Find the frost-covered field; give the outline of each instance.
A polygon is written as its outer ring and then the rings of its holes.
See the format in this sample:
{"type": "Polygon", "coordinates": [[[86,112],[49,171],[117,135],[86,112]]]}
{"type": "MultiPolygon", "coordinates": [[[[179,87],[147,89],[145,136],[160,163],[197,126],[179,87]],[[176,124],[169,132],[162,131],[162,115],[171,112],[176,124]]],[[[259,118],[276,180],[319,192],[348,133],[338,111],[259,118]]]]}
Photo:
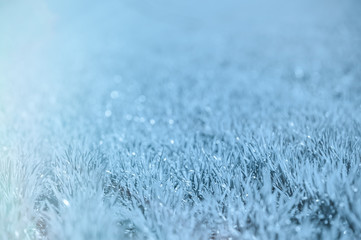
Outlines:
{"type": "Polygon", "coordinates": [[[166,240],[223,239],[361,239],[361,3],[355,0],[299,1],[292,3],[281,0],[249,3],[229,0],[169,1],[161,0],[57,1],[53,0],[13,1],[0,0],[0,239],[47,239],[51,240],[132,239],[166,240]]]}

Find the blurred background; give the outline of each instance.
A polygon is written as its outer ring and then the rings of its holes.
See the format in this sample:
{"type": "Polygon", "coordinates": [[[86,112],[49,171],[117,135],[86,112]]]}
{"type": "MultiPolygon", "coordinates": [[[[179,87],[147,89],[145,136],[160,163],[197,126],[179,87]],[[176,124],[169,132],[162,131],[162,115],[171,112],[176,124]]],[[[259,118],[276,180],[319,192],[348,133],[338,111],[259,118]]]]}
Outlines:
{"type": "Polygon", "coordinates": [[[113,114],[114,122],[136,114],[148,120],[152,115],[173,114],[170,109],[177,105],[210,107],[213,103],[242,106],[243,112],[262,111],[260,107],[251,103],[279,106],[282,110],[288,104],[293,107],[320,106],[327,112],[330,105],[323,103],[345,104],[344,109],[351,108],[350,113],[359,108],[361,43],[360,3],[354,0],[338,1],[270,1],[257,0],[252,2],[227,0],[222,2],[200,0],[195,3],[191,1],[119,1],[111,0],[106,2],[37,0],[33,1],[2,1],[0,1],[0,114],[3,128],[9,126],[39,135],[53,133],[62,128],[53,127],[57,121],[69,127],[68,132],[80,131],[76,123],[84,125],[83,119],[93,119],[94,128],[96,132],[109,122],[104,116],[106,111],[119,111],[119,115],[113,114]],[[147,114],[141,109],[139,114],[135,112],[134,105],[140,96],[148,96],[147,114]],[[119,98],[117,102],[109,100],[109,95],[113,90],[119,98]],[[207,99],[215,102],[206,103],[207,99]]]}

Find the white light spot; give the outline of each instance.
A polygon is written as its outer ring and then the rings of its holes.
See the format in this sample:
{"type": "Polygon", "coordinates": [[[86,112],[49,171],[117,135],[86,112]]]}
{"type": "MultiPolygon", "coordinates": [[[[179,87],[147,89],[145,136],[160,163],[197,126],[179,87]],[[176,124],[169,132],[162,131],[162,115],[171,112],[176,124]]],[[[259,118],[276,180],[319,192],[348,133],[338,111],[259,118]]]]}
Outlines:
{"type": "Polygon", "coordinates": [[[174,140],[173,139],[169,141],[171,142],[169,143],[174,144],[174,140]]]}
{"type": "Polygon", "coordinates": [[[116,75],[113,77],[113,81],[117,84],[119,84],[122,80],[122,76],[118,75],[116,75]]]}
{"type": "Polygon", "coordinates": [[[303,78],[304,76],[304,70],[300,67],[296,67],[294,71],[295,77],[299,79],[303,78]]]}
{"type": "Polygon", "coordinates": [[[154,119],[150,119],[150,124],[153,125],[155,124],[155,120],[154,119]]]}
{"type": "Polygon", "coordinates": [[[119,92],[117,91],[112,91],[110,95],[111,98],[113,99],[117,99],[119,96],[119,92]]]}
{"type": "Polygon", "coordinates": [[[131,121],[132,119],[132,115],[128,114],[127,113],[125,117],[127,121],[131,121]]]}
{"type": "Polygon", "coordinates": [[[70,204],[68,200],[64,199],[63,200],[63,204],[68,207],[70,206],[70,204]]]}
{"type": "Polygon", "coordinates": [[[113,113],[109,110],[106,110],[105,113],[105,117],[109,118],[112,114],[113,113]]]}
{"type": "Polygon", "coordinates": [[[142,103],[146,101],[146,97],[144,95],[140,95],[142,96],[139,96],[138,100],[141,104],[142,103]]]}
{"type": "Polygon", "coordinates": [[[170,124],[168,125],[173,125],[174,124],[174,120],[173,119],[169,119],[168,123],[170,124]]]}

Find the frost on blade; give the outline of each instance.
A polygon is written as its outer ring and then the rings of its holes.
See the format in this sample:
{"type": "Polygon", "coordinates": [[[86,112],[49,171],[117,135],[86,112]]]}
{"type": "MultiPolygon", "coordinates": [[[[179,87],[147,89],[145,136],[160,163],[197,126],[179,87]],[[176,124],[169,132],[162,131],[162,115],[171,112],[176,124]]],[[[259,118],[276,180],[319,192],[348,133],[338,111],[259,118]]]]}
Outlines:
{"type": "Polygon", "coordinates": [[[54,240],[125,239],[174,240],[222,239],[361,239],[361,69],[361,28],[360,19],[361,5],[356,0],[336,1],[250,1],[224,0],[173,1],[159,0],[106,1],[64,0],[0,1],[0,239],[54,240]]]}

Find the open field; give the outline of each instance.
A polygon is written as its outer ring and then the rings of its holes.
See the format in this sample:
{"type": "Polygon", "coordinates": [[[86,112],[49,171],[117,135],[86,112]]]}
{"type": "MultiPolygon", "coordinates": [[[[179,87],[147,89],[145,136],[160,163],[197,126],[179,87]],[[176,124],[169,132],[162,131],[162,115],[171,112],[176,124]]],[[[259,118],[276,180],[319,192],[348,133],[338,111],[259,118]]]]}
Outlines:
{"type": "Polygon", "coordinates": [[[251,3],[230,0],[168,1],[84,1],[18,0],[10,1],[0,0],[0,240],[27,239],[59,240],[126,239],[172,240],[217,239],[361,239],[361,14],[361,3],[355,0],[337,1],[297,1],[291,4],[281,0],[271,3],[261,0],[251,3]]]}

